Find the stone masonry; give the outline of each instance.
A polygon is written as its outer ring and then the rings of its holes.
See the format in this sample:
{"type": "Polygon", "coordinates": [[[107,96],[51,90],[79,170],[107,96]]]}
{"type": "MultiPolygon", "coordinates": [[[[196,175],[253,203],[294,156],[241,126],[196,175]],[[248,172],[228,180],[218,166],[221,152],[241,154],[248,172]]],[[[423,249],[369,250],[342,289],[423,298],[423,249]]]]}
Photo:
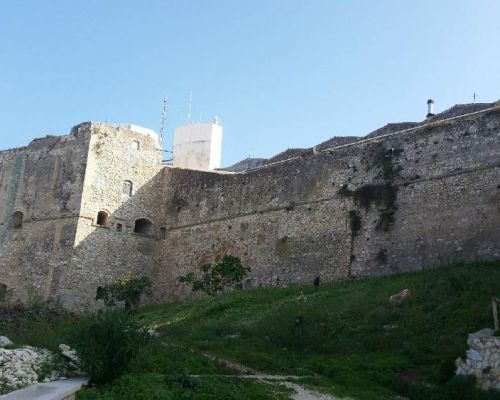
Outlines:
{"type": "Polygon", "coordinates": [[[96,288],[132,270],[149,276],[154,282],[154,302],[176,299],[190,295],[189,288],[178,282],[178,277],[226,254],[237,255],[253,270],[245,286],[282,285],[312,282],[317,275],[326,281],[410,271],[460,261],[500,259],[500,106],[493,104],[457,106],[420,123],[389,124],[364,138],[346,140],[339,145],[334,139],[312,149],[303,149],[242,172],[206,172],[167,167],[161,164],[162,153],[154,136],[131,128],[91,122],[78,125],[66,136],[37,139],[26,147],[0,152],[0,284],[15,290],[16,298],[25,299],[29,290],[36,290],[47,296],[59,297],[69,308],[95,307],[96,288]]]}
{"type": "Polygon", "coordinates": [[[456,375],[472,375],[476,377],[477,383],[483,390],[494,389],[500,389],[500,337],[493,336],[494,332],[490,329],[485,329],[469,335],[467,342],[469,346],[465,360],[458,358],[455,363],[457,368],[456,375]]]}

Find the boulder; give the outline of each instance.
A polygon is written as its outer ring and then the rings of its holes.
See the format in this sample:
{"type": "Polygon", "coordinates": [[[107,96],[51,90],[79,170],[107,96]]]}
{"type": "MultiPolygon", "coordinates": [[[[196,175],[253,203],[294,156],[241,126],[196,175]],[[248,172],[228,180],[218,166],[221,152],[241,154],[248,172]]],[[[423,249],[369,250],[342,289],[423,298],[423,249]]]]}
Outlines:
{"type": "Polygon", "coordinates": [[[13,344],[13,343],[10,339],[5,336],[0,336],[0,347],[4,347],[13,344]]]}
{"type": "Polygon", "coordinates": [[[400,304],[404,301],[410,298],[412,294],[410,289],[404,289],[404,290],[398,293],[391,296],[390,295],[389,301],[392,303],[396,304],[400,304]]]}
{"type": "Polygon", "coordinates": [[[77,368],[80,366],[80,360],[77,355],[76,351],[72,349],[68,346],[64,344],[59,344],[59,348],[63,356],[67,359],[68,359],[71,366],[77,368]]]}

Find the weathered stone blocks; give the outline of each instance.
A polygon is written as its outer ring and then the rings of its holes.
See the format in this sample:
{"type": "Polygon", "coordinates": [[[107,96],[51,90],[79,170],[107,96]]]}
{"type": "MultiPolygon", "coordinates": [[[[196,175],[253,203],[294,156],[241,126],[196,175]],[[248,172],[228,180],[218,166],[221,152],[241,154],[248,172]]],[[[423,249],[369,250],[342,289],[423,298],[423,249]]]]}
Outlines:
{"type": "Polygon", "coordinates": [[[494,337],[492,329],[484,329],[468,336],[467,343],[470,348],[467,352],[465,361],[459,358],[455,362],[457,375],[471,375],[475,376],[478,384],[482,389],[486,390],[492,388],[500,389],[500,337],[494,337]]]}

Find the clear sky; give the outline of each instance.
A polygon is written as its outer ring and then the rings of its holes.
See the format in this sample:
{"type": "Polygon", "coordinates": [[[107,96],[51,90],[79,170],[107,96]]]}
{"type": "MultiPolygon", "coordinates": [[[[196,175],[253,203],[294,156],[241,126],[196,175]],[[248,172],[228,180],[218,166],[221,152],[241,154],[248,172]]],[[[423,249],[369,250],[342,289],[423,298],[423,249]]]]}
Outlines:
{"type": "Polygon", "coordinates": [[[171,108],[167,116],[166,147],[170,146],[173,129],[187,120],[189,94],[192,90],[192,120],[210,121],[217,114],[224,125],[223,164],[229,165],[248,156],[269,157],[289,147],[310,147],[333,136],[364,135],[388,122],[420,120],[426,115],[426,99],[434,98],[437,112],[459,103],[472,102],[474,91],[482,103],[500,99],[500,0],[422,0],[416,1],[390,0],[155,0],[0,0],[0,149],[26,145],[32,138],[50,134],[66,134],[73,125],[89,120],[139,124],[158,131],[163,97],[169,95],[171,108]]]}

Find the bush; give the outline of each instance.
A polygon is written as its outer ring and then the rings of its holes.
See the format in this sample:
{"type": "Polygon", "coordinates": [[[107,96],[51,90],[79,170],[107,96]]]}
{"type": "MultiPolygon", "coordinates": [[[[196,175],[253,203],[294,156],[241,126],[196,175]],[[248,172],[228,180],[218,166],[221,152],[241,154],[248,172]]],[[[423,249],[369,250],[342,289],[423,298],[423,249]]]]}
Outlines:
{"type": "Polygon", "coordinates": [[[150,295],[152,294],[151,290],[152,282],[147,276],[135,276],[132,272],[128,272],[127,274],[117,280],[116,282],[100,286],[97,291],[96,300],[103,299],[107,307],[111,307],[115,306],[117,302],[124,302],[125,309],[137,308],[140,302],[141,297],[143,294],[150,295]]]}
{"type": "Polygon", "coordinates": [[[202,291],[208,295],[216,297],[220,305],[222,305],[224,292],[229,288],[234,289],[242,289],[242,280],[250,273],[250,268],[242,266],[240,258],[229,255],[224,255],[218,263],[204,265],[201,269],[202,274],[200,278],[192,272],[179,278],[179,282],[191,284],[193,291],[202,291]]]}
{"type": "Polygon", "coordinates": [[[88,374],[91,383],[100,384],[111,382],[125,372],[142,347],[146,342],[146,334],[127,312],[119,310],[105,310],[89,317],[76,326],[68,342],[75,349],[80,360],[82,370],[88,374]]]}

